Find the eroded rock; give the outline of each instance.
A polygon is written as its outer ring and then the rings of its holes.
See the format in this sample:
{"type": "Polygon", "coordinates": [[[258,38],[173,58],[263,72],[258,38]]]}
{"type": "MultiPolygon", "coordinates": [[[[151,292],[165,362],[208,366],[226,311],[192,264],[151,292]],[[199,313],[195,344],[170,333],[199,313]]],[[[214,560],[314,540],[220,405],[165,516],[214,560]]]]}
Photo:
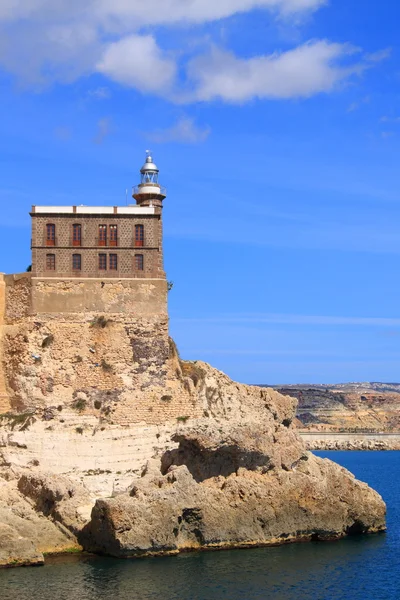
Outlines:
{"type": "Polygon", "coordinates": [[[198,434],[193,430],[178,435],[179,449],[163,456],[161,473],[151,469],[132,488],[131,493],[110,499],[98,501],[93,509],[91,522],[84,529],[82,542],[86,550],[118,556],[137,556],[149,554],[174,553],[195,548],[215,548],[278,544],[293,541],[320,539],[335,539],[354,533],[370,533],[385,530],[385,504],[379,495],[340,466],[306,453],[296,436],[292,439],[297,450],[285,456],[284,462],[270,459],[280,442],[257,436],[254,430],[243,427],[220,439],[213,438],[213,431],[202,430],[198,434]]]}

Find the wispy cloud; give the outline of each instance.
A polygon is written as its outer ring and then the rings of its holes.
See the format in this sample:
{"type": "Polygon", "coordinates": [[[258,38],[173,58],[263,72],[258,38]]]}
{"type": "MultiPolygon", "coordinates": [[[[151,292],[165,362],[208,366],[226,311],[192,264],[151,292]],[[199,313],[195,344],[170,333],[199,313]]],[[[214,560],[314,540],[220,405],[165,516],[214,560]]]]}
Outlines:
{"type": "MultiPolygon", "coordinates": [[[[297,23],[299,16],[310,14],[326,4],[326,0],[201,0],[153,0],[150,9],[144,0],[89,0],[83,3],[79,0],[31,0],[27,3],[16,0],[3,0],[0,5],[0,65],[23,82],[38,85],[56,81],[68,83],[91,73],[99,73],[123,86],[133,88],[145,94],[155,94],[178,104],[219,99],[229,102],[246,102],[254,98],[307,98],[320,93],[328,93],[390,55],[388,50],[364,55],[347,43],[333,43],[327,40],[313,40],[283,52],[264,53],[244,58],[224,48],[215,47],[216,38],[210,35],[210,50],[185,51],[179,46],[167,51],[163,49],[154,27],[175,25],[190,26],[214,22],[257,9],[266,11],[273,22],[283,17],[297,23]]],[[[105,86],[89,92],[88,96],[99,100],[107,97],[108,92],[105,86]]]]}
{"type": "Polygon", "coordinates": [[[98,145],[101,145],[111,132],[112,128],[111,127],[111,120],[108,118],[103,118],[98,121],[97,125],[97,129],[95,137],[93,138],[93,142],[98,145]]]}
{"type": "Polygon", "coordinates": [[[383,131],[382,133],[381,131],[381,136],[383,139],[387,139],[393,137],[395,134],[395,132],[391,131],[383,131]]]}
{"type": "Polygon", "coordinates": [[[385,123],[387,123],[400,124],[400,117],[395,117],[383,116],[380,118],[380,122],[385,123]]]}
{"type": "Polygon", "coordinates": [[[245,59],[240,58],[227,51],[215,48],[207,55],[196,57],[188,65],[189,78],[194,82],[194,99],[208,101],[217,98],[232,102],[244,102],[254,98],[306,98],[322,92],[329,92],[346,79],[363,71],[367,65],[361,60],[356,60],[351,64],[341,64],[342,60],[360,52],[348,44],[331,43],[323,41],[312,41],[285,52],[245,59]]]}
{"type": "Polygon", "coordinates": [[[111,97],[111,93],[108,87],[102,86],[101,86],[94,89],[88,90],[86,94],[87,99],[102,100],[108,99],[111,97]]]}
{"type": "Polygon", "coordinates": [[[288,217],[286,218],[283,210],[281,217],[259,211],[240,215],[233,213],[221,216],[215,213],[212,220],[200,211],[195,221],[190,216],[180,215],[180,219],[168,224],[166,237],[203,240],[219,244],[232,244],[240,246],[309,249],[319,249],[358,252],[400,254],[400,232],[398,226],[397,206],[393,203],[393,210],[387,210],[377,215],[375,211],[364,209],[362,214],[351,215],[344,210],[340,216],[313,206],[304,209],[304,214],[297,214],[295,207],[291,213],[288,205],[288,217]]]}
{"type": "Polygon", "coordinates": [[[271,324],[296,325],[327,326],[352,326],[375,327],[387,327],[400,326],[400,318],[374,317],[352,317],[330,316],[305,315],[291,314],[260,313],[255,314],[243,313],[244,314],[223,315],[211,317],[195,318],[178,318],[173,320],[178,323],[190,322],[193,323],[217,323],[240,324],[260,324],[264,323],[271,324]]]}
{"type": "Polygon", "coordinates": [[[210,127],[200,127],[195,124],[194,120],[188,117],[181,117],[172,127],[148,133],[146,137],[150,140],[156,143],[164,143],[173,142],[189,144],[194,144],[204,142],[208,137],[211,131],[210,127]]]}
{"type": "Polygon", "coordinates": [[[371,101],[369,96],[366,96],[357,101],[355,101],[348,106],[347,111],[349,113],[353,112],[357,110],[363,105],[367,104],[371,101]]]}

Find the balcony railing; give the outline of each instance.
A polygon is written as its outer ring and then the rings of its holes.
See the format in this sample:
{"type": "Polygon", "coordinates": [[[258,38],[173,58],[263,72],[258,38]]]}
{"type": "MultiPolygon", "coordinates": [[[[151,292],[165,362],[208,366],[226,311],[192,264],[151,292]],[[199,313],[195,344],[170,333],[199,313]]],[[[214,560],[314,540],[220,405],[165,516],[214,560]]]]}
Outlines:
{"type": "Polygon", "coordinates": [[[159,194],[165,196],[167,196],[167,189],[164,187],[156,184],[146,183],[147,184],[138,185],[133,187],[132,190],[132,196],[144,194],[142,195],[149,195],[149,192],[143,192],[142,189],[145,185],[146,188],[154,187],[154,195],[159,194]]]}
{"type": "Polygon", "coordinates": [[[47,239],[46,237],[45,242],[45,246],[48,247],[54,247],[58,245],[57,240],[57,238],[51,239],[47,239]]]}

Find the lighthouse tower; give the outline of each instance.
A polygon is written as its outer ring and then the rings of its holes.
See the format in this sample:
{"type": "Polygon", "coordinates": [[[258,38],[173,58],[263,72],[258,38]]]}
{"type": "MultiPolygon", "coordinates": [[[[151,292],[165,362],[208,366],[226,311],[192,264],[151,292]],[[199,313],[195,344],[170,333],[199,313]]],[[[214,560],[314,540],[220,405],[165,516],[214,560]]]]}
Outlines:
{"type": "Polygon", "coordinates": [[[133,188],[132,196],[136,201],[138,206],[147,207],[157,207],[162,208],[162,203],[166,196],[166,189],[159,184],[159,170],[154,162],[150,151],[146,151],[147,156],[145,163],[141,169],[141,183],[133,188]]]}

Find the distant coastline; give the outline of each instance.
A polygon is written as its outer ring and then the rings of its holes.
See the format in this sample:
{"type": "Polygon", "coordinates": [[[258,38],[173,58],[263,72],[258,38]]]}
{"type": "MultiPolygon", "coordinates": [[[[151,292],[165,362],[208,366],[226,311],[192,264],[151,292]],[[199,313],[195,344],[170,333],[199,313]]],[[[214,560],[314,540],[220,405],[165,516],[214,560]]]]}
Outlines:
{"type": "Polygon", "coordinates": [[[400,433],[339,433],[329,432],[327,433],[321,432],[301,431],[298,432],[305,443],[308,450],[364,450],[387,451],[400,450],[400,433]]]}
{"type": "Polygon", "coordinates": [[[298,402],[294,424],[309,450],[400,450],[400,383],[364,382],[353,382],[338,384],[305,384],[272,386],[275,390],[284,395],[295,397],[298,402]]]}

